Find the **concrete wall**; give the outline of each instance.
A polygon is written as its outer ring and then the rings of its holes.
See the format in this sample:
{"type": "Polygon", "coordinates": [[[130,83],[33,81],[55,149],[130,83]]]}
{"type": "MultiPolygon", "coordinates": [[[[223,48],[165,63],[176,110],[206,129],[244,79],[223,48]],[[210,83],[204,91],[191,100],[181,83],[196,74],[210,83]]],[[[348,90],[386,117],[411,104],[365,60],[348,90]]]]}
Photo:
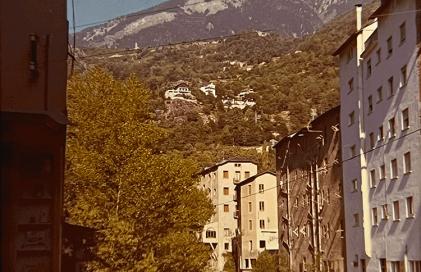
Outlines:
{"type": "Polygon", "coordinates": [[[257,259],[258,254],[266,250],[278,250],[278,228],[277,205],[276,175],[270,173],[264,173],[256,177],[250,181],[246,181],[237,188],[240,192],[239,198],[241,202],[240,206],[241,208],[240,233],[241,239],[240,268],[243,270],[250,270],[253,262],[257,259]],[[260,228],[260,220],[264,220],[264,228],[260,228]],[[260,211],[260,202],[264,202],[264,208],[260,211]],[[265,241],[265,247],[260,247],[260,241],[265,241]],[[263,190],[259,190],[259,185],[263,185],[263,190]],[[252,250],[250,250],[250,241],[252,244],[252,250]],[[250,230],[250,220],[252,223],[252,227],[250,230]]]}
{"type": "Polygon", "coordinates": [[[61,123],[65,122],[65,112],[67,65],[67,26],[66,1],[45,0],[41,1],[1,1],[0,6],[0,85],[1,92],[0,101],[1,111],[35,113],[46,113],[61,123]],[[36,61],[31,71],[31,61],[36,61]],[[31,36],[35,39],[32,43],[31,36]]]}
{"type": "MultiPolygon", "coordinates": [[[[419,213],[421,204],[419,196],[421,191],[417,171],[421,171],[421,137],[419,132],[415,133],[420,127],[420,110],[419,69],[417,65],[417,13],[412,11],[416,9],[416,0],[406,0],[402,1],[390,1],[389,7],[380,13],[393,15],[378,17],[377,38],[373,37],[373,46],[358,48],[363,54],[360,70],[354,62],[347,64],[345,51],[341,56],[340,66],[342,111],[341,122],[344,159],[349,159],[343,166],[346,221],[347,263],[348,271],[361,271],[363,262],[367,263],[367,271],[380,271],[380,258],[385,258],[388,262],[389,269],[391,269],[390,261],[399,261],[402,268],[407,267],[407,260],[421,260],[420,236],[421,222],[417,215],[413,218],[406,216],[406,198],[412,196],[415,214],[419,213]],[[359,70],[361,74],[361,92],[348,93],[348,81],[351,76],[358,77],[359,70]],[[412,173],[404,174],[403,160],[405,152],[411,152],[412,173]],[[355,144],[359,153],[367,153],[360,157],[366,162],[366,168],[359,158],[352,159],[348,147],[355,144]],[[400,221],[392,219],[392,206],[394,201],[400,201],[400,221]],[[396,120],[396,136],[388,137],[388,122],[392,117],[396,120]],[[400,88],[401,68],[407,64],[408,83],[400,88]],[[402,112],[408,108],[410,125],[408,129],[402,129],[402,112]],[[398,163],[398,177],[392,180],[390,164],[394,158],[398,163]],[[348,113],[355,110],[357,123],[351,126],[348,125],[348,113]],[[404,21],[406,26],[406,41],[400,42],[400,26],[404,21]],[[394,80],[394,95],[389,95],[388,79],[393,76],[394,80]],[[388,57],[387,40],[390,36],[393,41],[393,53],[388,57]],[[382,219],[382,207],[388,204],[389,219],[382,219]],[[385,165],[386,179],[380,179],[381,165],[385,165]],[[369,174],[372,170],[375,175],[375,187],[371,184],[369,174]],[[360,225],[354,226],[354,213],[360,216],[360,225]],[[384,128],[384,140],[378,138],[380,125],[384,128]],[[377,208],[378,224],[374,223],[373,208],[377,208]],[[374,134],[375,142],[373,151],[370,142],[370,133],[374,134]],[[373,109],[370,113],[368,100],[370,95],[373,100],[373,109]],[[352,180],[358,179],[358,189],[354,192],[352,180]],[[368,76],[368,65],[370,59],[372,66],[372,74],[368,76]],[[377,90],[382,87],[383,98],[379,100],[377,90]],[[381,62],[377,61],[377,49],[381,49],[381,62]]],[[[368,30],[362,32],[372,33],[368,30]]],[[[364,41],[368,38],[363,36],[364,41]]]]}

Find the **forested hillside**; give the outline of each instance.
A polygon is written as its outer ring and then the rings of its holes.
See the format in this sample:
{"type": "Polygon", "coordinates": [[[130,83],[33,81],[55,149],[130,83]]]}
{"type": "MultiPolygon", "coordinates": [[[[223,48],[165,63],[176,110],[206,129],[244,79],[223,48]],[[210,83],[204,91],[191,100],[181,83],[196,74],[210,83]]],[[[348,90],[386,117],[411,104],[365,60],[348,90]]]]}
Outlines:
{"type": "MultiPolygon", "coordinates": [[[[170,135],[162,144],[163,150],[171,150],[182,153],[185,157],[196,157],[200,154],[208,154],[208,159],[200,160],[204,165],[229,156],[251,157],[263,162],[268,154],[257,154],[256,150],[244,147],[258,146],[272,139],[279,139],[307,124],[315,114],[320,114],[337,104],[339,100],[337,60],[331,54],[354,29],[354,13],[350,12],[326,25],[316,34],[300,39],[283,39],[274,33],[247,33],[214,41],[207,41],[135,50],[122,51],[106,49],[80,49],[77,54],[80,67],[102,66],[109,70],[118,78],[127,78],[131,73],[139,78],[153,93],[152,102],[154,110],[150,117],[160,126],[168,130],[170,135]],[[165,103],[164,94],[170,84],[179,80],[189,81],[193,93],[200,102],[196,105],[174,105],[165,103]],[[252,89],[256,92],[249,97],[257,103],[254,107],[243,109],[225,109],[221,101],[221,97],[233,97],[245,89],[252,89]],[[210,82],[215,83],[218,98],[203,95],[198,88],[210,82]],[[178,109],[175,114],[166,114],[175,107],[178,109]],[[235,146],[235,152],[226,147],[235,146]]],[[[373,4],[364,10],[366,15],[372,12],[377,5],[373,4]]],[[[266,167],[271,168],[271,162],[266,162],[266,167]]]]}

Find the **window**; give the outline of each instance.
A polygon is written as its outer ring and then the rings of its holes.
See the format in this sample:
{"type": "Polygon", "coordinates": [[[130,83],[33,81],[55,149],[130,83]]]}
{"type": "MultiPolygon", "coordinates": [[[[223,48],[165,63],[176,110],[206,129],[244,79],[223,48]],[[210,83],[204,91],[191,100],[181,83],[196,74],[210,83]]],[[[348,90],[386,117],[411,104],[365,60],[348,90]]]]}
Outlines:
{"type": "Polygon", "coordinates": [[[394,201],[393,204],[393,220],[400,220],[400,212],[399,201],[394,201]]]}
{"type": "Polygon", "coordinates": [[[224,243],[224,248],[225,250],[229,250],[229,243],[224,243]]]}
{"type": "Polygon", "coordinates": [[[356,155],[356,146],[354,145],[350,147],[350,153],[351,157],[355,157],[356,155]]]}
{"type": "Polygon", "coordinates": [[[259,209],[260,211],[264,211],[265,207],[264,205],[264,201],[260,201],[259,204],[259,209]]]}
{"type": "Polygon", "coordinates": [[[380,64],[381,60],[381,49],[379,48],[376,52],[376,65],[380,64]]]}
{"type": "Polygon", "coordinates": [[[404,154],[404,173],[407,174],[411,172],[412,171],[411,166],[411,156],[410,152],[408,152],[404,154]]]}
{"type": "Polygon", "coordinates": [[[394,81],[393,77],[390,77],[388,80],[389,93],[389,97],[393,96],[394,94],[394,81]]]}
{"type": "Polygon", "coordinates": [[[349,93],[353,92],[354,88],[354,80],[352,77],[348,82],[348,93],[349,93]]]}
{"type": "Polygon", "coordinates": [[[260,220],[259,223],[260,229],[265,229],[265,220],[260,220]]]}
{"type": "Polygon", "coordinates": [[[398,178],[398,166],[396,158],[395,160],[394,158],[391,162],[390,168],[391,172],[391,179],[395,179],[398,178]]]}
{"type": "Polygon", "coordinates": [[[224,236],[227,237],[231,237],[232,236],[230,228],[224,228],[224,236]]]}
{"type": "Polygon", "coordinates": [[[401,24],[400,27],[400,39],[401,45],[406,39],[406,24],[405,22],[401,24]]]}
{"type": "Polygon", "coordinates": [[[382,207],[382,220],[387,220],[389,216],[388,209],[388,204],[383,204],[382,207]]]}
{"type": "Polygon", "coordinates": [[[393,40],[391,35],[387,40],[387,44],[388,56],[389,58],[393,53],[393,40]]]}
{"type": "Polygon", "coordinates": [[[378,225],[378,217],[377,208],[372,208],[372,221],[373,225],[378,225]]]}
{"type": "Polygon", "coordinates": [[[250,268],[250,264],[249,259],[245,259],[245,266],[246,268],[250,268]]]}
{"type": "Polygon", "coordinates": [[[386,259],[382,258],[380,258],[380,272],[387,272],[387,264],[386,259]]]}
{"type": "Polygon", "coordinates": [[[237,163],[233,166],[237,167],[241,167],[241,164],[239,163],[237,163]]]}
{"type": "Polygon", "coordinates": [[[409,271],[407,272],[421,272],[421,261],[409,261],[409,271]]]}
{"type": "Polygon", "coordinates": [[[372,72],[372,68],[371,59],[368,59],[367,64],[367,74],[366,76],[367,78],[371,76],[372,72]]]}
{"type": "Polygon", "coordinates": [[[224,195],[229,195],[229,188],[228,187],[224,187],[223,191],[224,193],[224,195]]]}
{"type": "Polygon", "coordinates": [[[408,129],[410,127],[409,116],[409,112],[408,108],[402,111],[402,130],[408,129]]]}
{"type": "Polygon", "coordinates": [[[389,125],[389,138],[395,137],[396,135],[395,122],[395,118],[391,118],[388,123],[389,125]]]}
{"type": "Polygon", "coordinates": [[[253,227],[252,220],[249,220],[249,230],[253,230],[253,227]]]}
{"type": "Polygon", "coordinates": [[[404,272],[400,269],[401,267],[401,262],[399,261],[391,261],[391,272],[404,272]]]}
{"type": "Polygon", "coordinates": [[[264,191],[264,184],[259,184],[259,193],[263,193],[264,191]]]}
{"type": "Polygon", "coordinates": [[[361,272],[366,272],[366,260],[364,259],[362,259],[360,260],[361,264],[361,272]]]}
{"type": "Polygon", "coordinates": [[[381,165],[379,171],[380,169],[379,178],[380,180],[384,180],[386,177],[386,169],[385,164],[383,164],[381,165]]]}
{"type": "Polygon", "coordinates": [[[216,238],[216,231],[211,230],[207,230],[206,233],[206,238],[216,238]]]}
{"type": "Polygon", "coordinates": [[[250,172],[249,171],[245,171],[244,175],[245,173],[245,178],[249,178],[250,176],[250,172]]]}
{"type": "Polygon", "coordinates": [[[357,227],[359,226],[359,214],[357,213],[356,212],[353,216],[354,221],[354,225],[352,226],[357,227]]]}
{"type": "Polygon", "coordinates": [[[383,141],[384,139],[384,130],[383,125],[379,127],[378,136],[378,141],[383,141]]]}
{"type": "Polygon", "coordinates": [[[229,205],[228,204],[224,204],[224,212],[229,212],[229,205]]]}
{"type": "Polygon", "coordinates": [[[351,192],[357,192],[358,190],[358,183],[357,179],[353,179],[355,180],[352,180],[352,187],[353,191],[351,192]]]}
{"type": "Polygon", "coordinates": [[[382,87],[379,87],[377,90],[377,103],[381,102],[383,99],[383,92],[382,87]]]}
{"type": "Polygon", "coordinates": [[[241,179],[241,172],[239,171],[235,171],[235,178],[234,176],[235,181],[240,181],[241,179]]]}
{"type": "Polygon", "coordinates": [[[406,198],[406,207],[407,217],[414,217],[414,213],[413,198],[412,196],[406,198]]]}
{"type": "Polygon", "coordinates": [[[223,171],[223,177],[224,179],[228,179],[229,178],[229,174],[228,171],[223,171]]]}
{"type": "Polygon", "coordinates": [[[401,69],[400,84],[400,88],[404,87],[407,83],[408,80],[407,75],[407,67],[405,64],[401,69]]]}
{"type": "Polygon", "coordinates": [[[368,111],[369,113],[373,112],[373,98],[371,94],[368,98],[368,111]]]}
{"type": "Polygon", "coordinates": [[[264,240],[260,240],[259,243],[260,248],[266,248],[266,241],[264,240]]]}
{"type": "Polygon", "coordinates": [[[375,188],[376,186],[376,174],[374,169],[373,168],[370,172],[370,186],[371,188],[375,188]]]}
{"type": "Polygon", "coordinates": [[[375,138],[375,137],[374,133],[370,133],[369,136],[370,145],[370,149],[373,149],[375,146],[375,141],[376,143],[375,138]]]}
{"type": "Polygon", "coordinates": [[[348,125],[350,126],[354,124],[355,122],[355,113],[354,111],[350,113],[349,116],[348,125]]]}
{"type": "Polygon", "coordinates": [[[252,186],[250,185],[248,185],[248,194],[251,195],[252,193],[252,186]]]}
{"type": "Polygon", "coordinates": [[[248,211],[251,212],[252,212],[252,202],[248,202],[248,211]]]}
{"type": "Polygon", "coordinates": [[[249,250],[252,251],[253,249],[253,241],[251,240],[249,240],[249,250]]]}

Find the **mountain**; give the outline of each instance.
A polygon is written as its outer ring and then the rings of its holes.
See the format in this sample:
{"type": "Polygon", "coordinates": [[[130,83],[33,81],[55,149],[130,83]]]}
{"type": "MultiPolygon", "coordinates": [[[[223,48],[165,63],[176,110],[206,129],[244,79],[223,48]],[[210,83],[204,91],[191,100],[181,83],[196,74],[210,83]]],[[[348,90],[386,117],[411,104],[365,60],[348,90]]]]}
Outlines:
{"type": "Polygon", "coordinates": [[[232,35],[253,30],[275,32],[284,37],[300,37],[313,33],[322,25],[352,7],[354,1],[346,0],[171,0],[146,10],[119,17],[100,25],[87,28],[76,34],[77,43],[80,47],[132,48],[137,47],[152,46],[232,35]]]}

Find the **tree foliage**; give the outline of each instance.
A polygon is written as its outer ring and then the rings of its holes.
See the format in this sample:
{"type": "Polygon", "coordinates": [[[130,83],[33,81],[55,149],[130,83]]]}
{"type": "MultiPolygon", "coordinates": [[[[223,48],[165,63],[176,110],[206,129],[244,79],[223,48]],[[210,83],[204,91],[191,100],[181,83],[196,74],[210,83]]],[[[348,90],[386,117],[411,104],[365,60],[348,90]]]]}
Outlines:
{"type": "Polygon", "coordinates": [[[194,162],[187,160],[177,154],[162,152],[161,143],[168,134],[150,120],[150,92],[133,77],[122,80],[116,80],[109,74],[101,70],[95,70],[82,75],[73,77],[68,85],[68,106],[70,123],[67,140],[67,161],[65,185],[65,206],[69,213],[71,222],[98,229],[98,242],[95,250],[96,260],[89,265],[92,271],[201,271],[206,265],[209,258],[208,248],[199,242],[196,236],[213,213],[213,208],[203,192],[197,188],[197,180],[192,177],[198,167],[194,162]]]}

